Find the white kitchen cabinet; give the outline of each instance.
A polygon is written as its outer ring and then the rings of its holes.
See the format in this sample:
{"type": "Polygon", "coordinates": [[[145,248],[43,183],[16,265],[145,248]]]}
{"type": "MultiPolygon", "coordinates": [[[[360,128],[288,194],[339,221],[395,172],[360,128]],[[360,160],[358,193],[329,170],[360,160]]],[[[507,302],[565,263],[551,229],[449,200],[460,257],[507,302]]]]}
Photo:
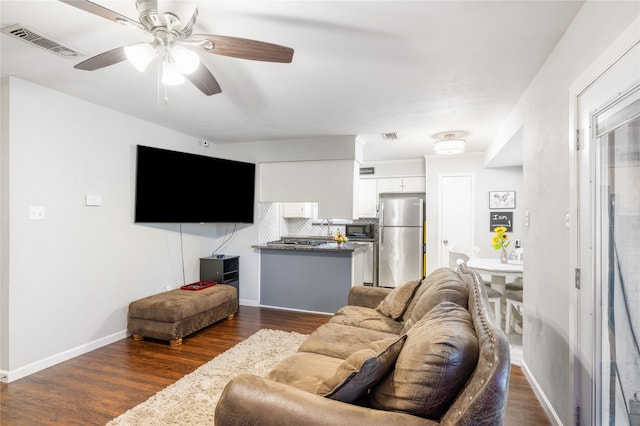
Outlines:
{"type": "Polygon", "coordinates": [[[283,205],[283,218],[313,218],[313,203],[303,202],[284,202],[283,205]]]}
{"type": "Polygon", "coordinates": [[[426,182],[425,177],[421,176],[419,177],[408,177],[402,178],[403,182],[402,183],[403,192],[416,192],[420,193],[426,191],[426,182]]]}
{"type": "Polygon", "coordinates": [[[397,192],[402,192],[402,178],[378,178],[377,181],[377,190],[378,194],[380,193],[397,192]]]}
{"type": "Polygon", "coordinates": [[[367,246],[364,252],[363,263],[363,282],[373,284],[374,282],[375,265],[374,264],[374,242],[358,242],[361,244],[366,244],[367,246]]]}
{"type": "Polygon", "coordinates": [[[359,179],[359,201],[358,212],[359,218],[373,218],[377,217],[377,205],[378,203],[377,198],[378,194],[377,187],[377,179],[368,178],[370,179],[359,179]]]}
{"type": "Polygon", "coordinates": [[[377,190],[378,194],[382,193],[425,192],[426,186],[424,177],[398,177],[396,178],[381,178],[377,179],[377,190]]]}

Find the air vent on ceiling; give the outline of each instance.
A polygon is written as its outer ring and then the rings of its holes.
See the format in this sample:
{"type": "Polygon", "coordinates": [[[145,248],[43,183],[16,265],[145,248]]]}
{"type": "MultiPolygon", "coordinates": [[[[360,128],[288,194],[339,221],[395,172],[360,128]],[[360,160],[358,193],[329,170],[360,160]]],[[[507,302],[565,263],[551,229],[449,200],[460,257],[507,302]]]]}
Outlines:
{"type": "Polygon", "coordinates": [[[67,58],[72,58],[84,55],[83,53],[64,45],[32,30],[26,28],[18,23],[1,29],[2,32],[58,55],[67,58]]]}
{"type": "Polygon", "coordinates": [[[383,139],[388,140],[394,140],[398,139],[398,135],[397,132],[390,132],[388,133],[383,133],[382,135],[383,139]]]}

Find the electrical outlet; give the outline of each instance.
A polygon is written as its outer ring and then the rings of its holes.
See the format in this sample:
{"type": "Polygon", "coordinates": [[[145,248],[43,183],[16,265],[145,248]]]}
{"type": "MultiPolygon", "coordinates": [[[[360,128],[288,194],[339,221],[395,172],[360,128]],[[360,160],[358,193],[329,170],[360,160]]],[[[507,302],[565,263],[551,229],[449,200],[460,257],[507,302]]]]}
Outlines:
{"type": "Polygon", "coordinates": [[[45,207],[41,206],[30,206],[29,209],[29,219],[32,220],[44,220],[45,218],[45,207]]]}

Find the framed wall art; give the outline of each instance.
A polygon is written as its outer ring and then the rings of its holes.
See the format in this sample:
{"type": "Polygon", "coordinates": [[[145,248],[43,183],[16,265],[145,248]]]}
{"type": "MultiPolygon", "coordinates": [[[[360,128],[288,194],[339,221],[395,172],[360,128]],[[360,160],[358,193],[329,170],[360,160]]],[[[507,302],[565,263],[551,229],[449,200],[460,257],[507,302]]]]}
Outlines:
{"type": "Polygon", "coordinates": [[[515,191],[489,191],[489,209],[511,209],[515,208],[515,191]]]}

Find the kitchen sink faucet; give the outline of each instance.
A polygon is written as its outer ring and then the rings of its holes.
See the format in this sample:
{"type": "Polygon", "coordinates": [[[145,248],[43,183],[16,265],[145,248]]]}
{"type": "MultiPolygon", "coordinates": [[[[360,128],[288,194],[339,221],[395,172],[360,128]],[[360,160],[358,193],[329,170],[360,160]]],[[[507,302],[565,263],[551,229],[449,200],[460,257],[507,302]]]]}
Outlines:
{"type": "Polygon", "coordinates": [[[326,219],[327,223],[327,235],[329,236],[333,235],[331,233],[331,227],[330,229],[331,223],[331,219],[326,219]]]}

